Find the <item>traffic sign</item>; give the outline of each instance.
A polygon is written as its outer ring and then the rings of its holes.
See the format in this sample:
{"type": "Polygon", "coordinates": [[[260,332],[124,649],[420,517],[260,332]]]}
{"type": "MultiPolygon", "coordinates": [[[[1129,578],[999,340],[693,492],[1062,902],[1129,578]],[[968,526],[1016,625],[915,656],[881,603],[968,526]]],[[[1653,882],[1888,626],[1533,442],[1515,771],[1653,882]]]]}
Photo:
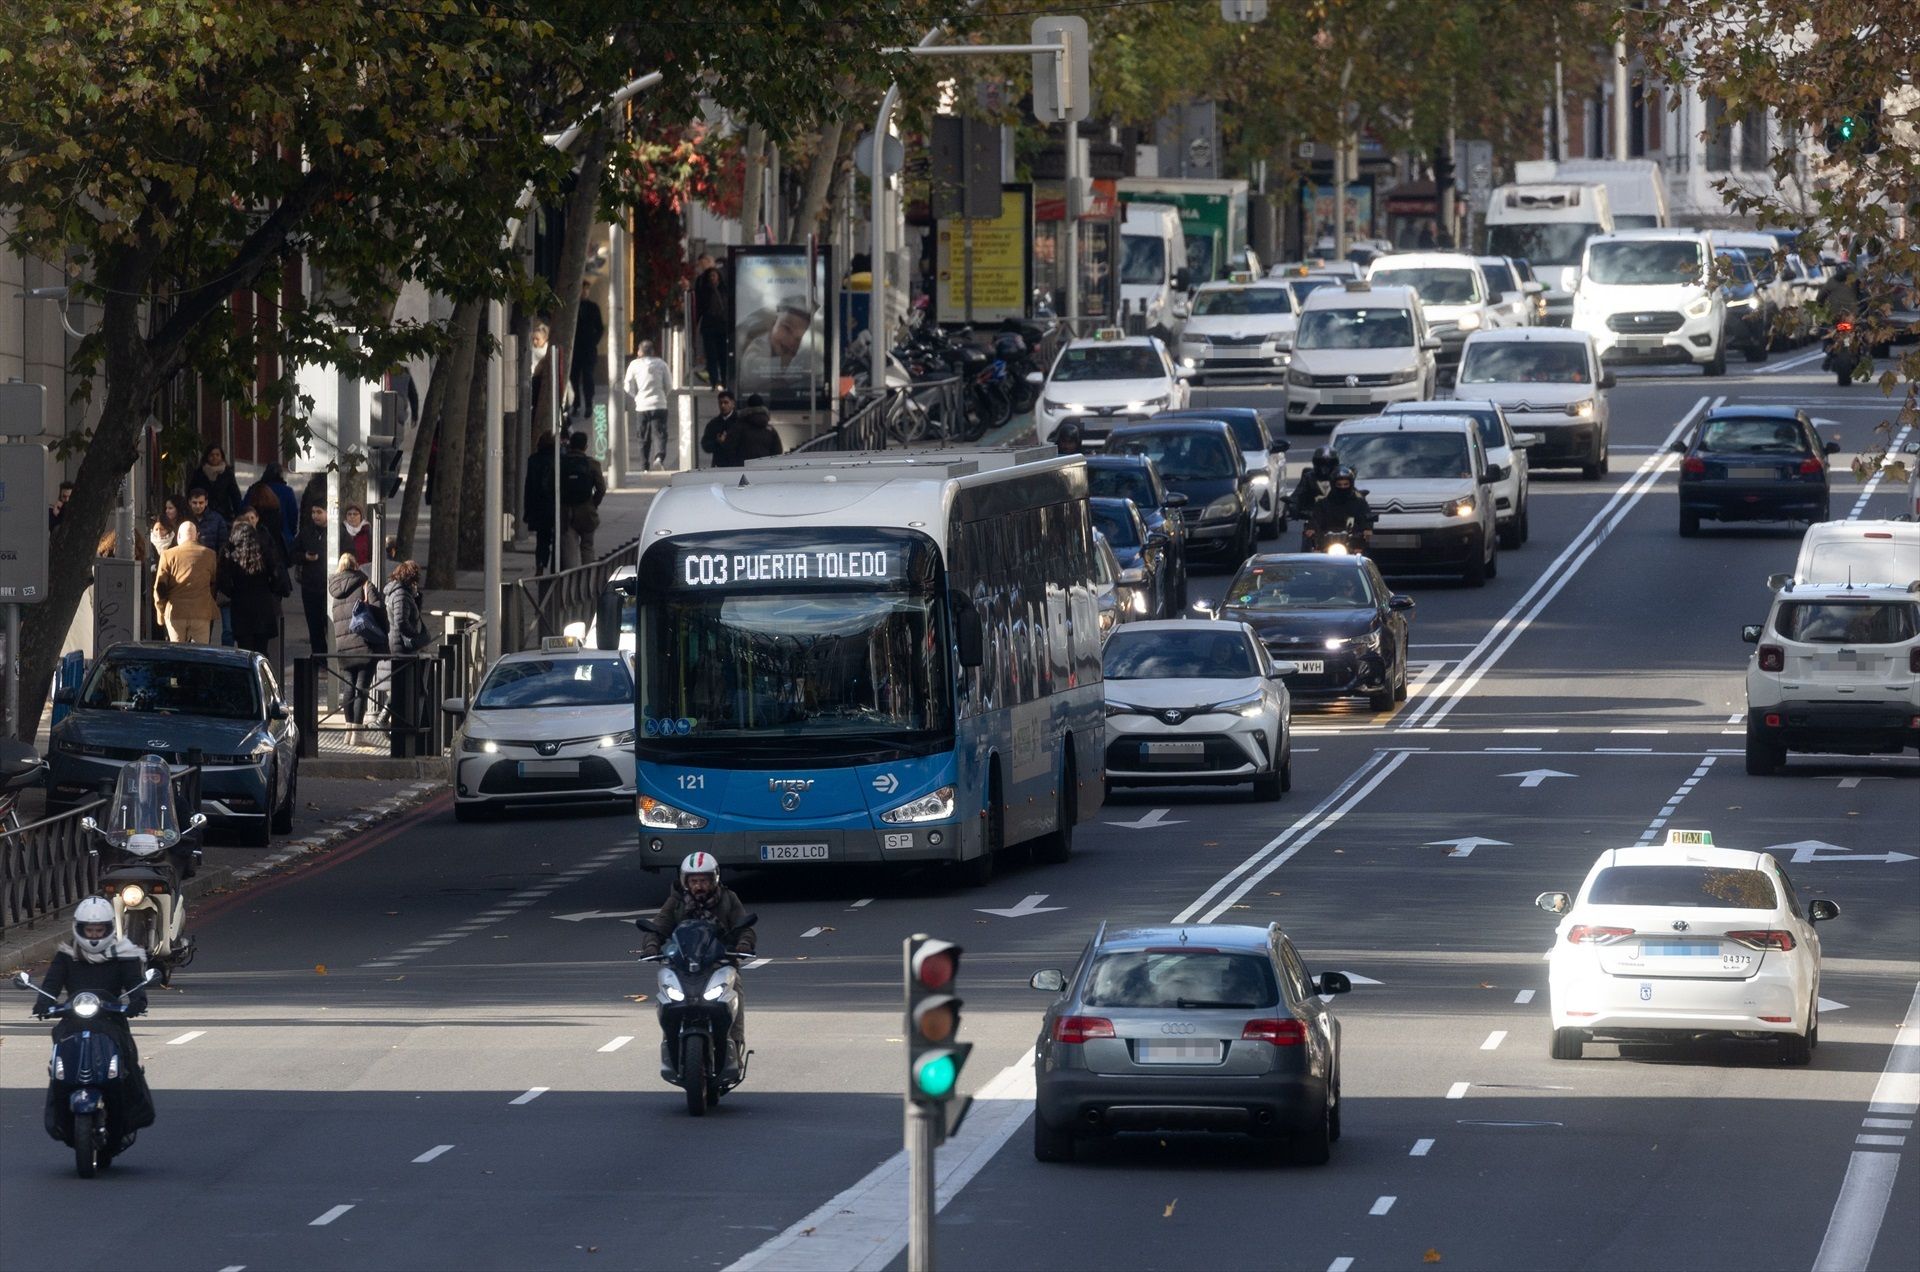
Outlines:
{"type": "Polygon", "coordinates": [[[1086,19],[1078,16],[1036,18],[1032,25],[1030,41],[1034,45],[1053,44],[1064,46],[1063,54],[1033,53],[1033,98],[1035,119],[1043,123],[1071,122],[1086,119],[1090,109],[1089,37],[1086,19]]]}
{"type": "Polygon", "coordinates": [[[45,398],[45,387],[41,384],[18,381],[0,382],[0,437],[37,437],[46,435],[45,398]]]}
{"type": "Polygon", "coordinates": [[[1220,0],[1220,9],[1223,20],[1232,23],[1255,23],[1264,21],[1267,16],[1268,5],[1267,0],[1220,0]]]}
{"type": "Polygon", "coordinates": [[[0,604],[34,604],[45,600],[48,588],[49,505],[46,477],[47,449],[42,443],[0,443],[0,604]]]}
{"type": "MultiPolygon", "coordinates": [[[[904,159],[904,147],[899,139],[889,133],[885,139],[882,151],[885,176],[897,175],[902,170],[904,159]]],[[[869,133],[857,142],[854,148],[854,160],[856,168],[861,174],[870,178],[873,176],[873,134],[869,133]]]]}

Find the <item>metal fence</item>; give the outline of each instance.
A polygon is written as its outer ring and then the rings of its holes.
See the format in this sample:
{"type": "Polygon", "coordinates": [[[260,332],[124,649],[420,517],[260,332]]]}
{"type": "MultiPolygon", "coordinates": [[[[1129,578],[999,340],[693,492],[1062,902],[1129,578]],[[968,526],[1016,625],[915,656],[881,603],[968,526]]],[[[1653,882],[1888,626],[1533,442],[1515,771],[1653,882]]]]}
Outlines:
{"type": "Polygon", "coordinates": [[[530,576],[502,583],[502,654],[537,647],[543,637],[563,635],[566,626],[575,623],[591,624],[596,614],[599,595],[617,568],[635,563],[638,537],[604,554],[595,561],[552,574],[530,576]]]}
{"type": "Polygon", "coordinates": [[[294,659],[292,679],[294,710],[301,757],[319,757],[323,750],[414,759],[445,753],[455,728],[440,704],[443,698],[455,693],[457,649],[445,641],[436,649],[413,654],[370,659],[364,655],[315,655],[294,659]],[[343,711],[322,711],[323,688],[331,689],[343,705],[354,691],[352,670],[367,665],[373,672],[360,722],[352,722],[343,711]],[[323,748],[323,735],[336,735],[339,745],[323,748]]]}

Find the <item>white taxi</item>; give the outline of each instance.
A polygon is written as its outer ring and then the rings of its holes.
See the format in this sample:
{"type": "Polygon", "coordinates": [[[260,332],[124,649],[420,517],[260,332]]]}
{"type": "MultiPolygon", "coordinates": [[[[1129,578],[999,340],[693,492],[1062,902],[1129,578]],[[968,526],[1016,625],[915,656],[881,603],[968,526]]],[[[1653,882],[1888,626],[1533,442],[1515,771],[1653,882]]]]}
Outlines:
{"type": "Polygon", "coordinates": [[[1162,342],[1153,336],[1127,337],[1117,329],[1105,329],[1092,338],[1071,340],[1061,351],[1043,382],[1033,413],[1037,441],[1050,445],[1062,423],[1076,421],[1088,446],[1098,446],[1118,424],[1189,405],[1188,370],[1174,367],[1162,342]]]}
{"type": "Polygon", "coordinates": [[[1663,845],[1608,850],[1599,857],[1576,894],[1542,892],[1535,904],[1560,918],[1549,960],[1552,1058],[1578,1060],[1587,1041],[1602,1039],[1681,1042],[1703,1034],[1775,1041],[1784,1063],[1805,1065],[1817,1045],[1821,946],[1814,924],[1839,917],[1839,906],[1822,898],[1804,904],[1771,854],[1715,848],[1710,831],[1672,830],[1663,845]]]}
{"type": "Polygon", "coordinates": [[[627,805],[635,798],[634,687],[631,653],[587,648],[574,635],[544,638],[540,649],[504,655],[490,669],[472,701],[448,697],[443,707],[461,719],[449,760],[456,818],[467,822],[508,807],[550,807],[600,803],[627,805]]]}
{"type": "Polygon", "coordinates": [[[1282,379],[1290,358],[1297,316],[1293,290],[1283,281],[1255,282],[1252,274],[1238,274],[1231,281],[1206,283],[1195,293],[1191,313],[1179,332],[1175,352],[1179,365],[1192,373],[1196,384],[1204,377],[1236,376],[1254,379],[1282,379]]]}

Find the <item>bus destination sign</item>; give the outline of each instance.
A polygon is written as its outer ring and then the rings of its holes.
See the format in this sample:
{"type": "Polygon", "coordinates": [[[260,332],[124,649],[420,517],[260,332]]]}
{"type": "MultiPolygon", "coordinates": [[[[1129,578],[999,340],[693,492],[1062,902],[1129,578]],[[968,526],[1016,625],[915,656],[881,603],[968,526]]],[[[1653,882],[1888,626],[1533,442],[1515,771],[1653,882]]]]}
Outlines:
{"type": "Polygon", "coordinates": [[[899,547],[857,548],[837,545],[768,551],[713,551],[690,548],[680,554],[674,583],[691,588],[764,585],[778,583],[875,583],[901,580],[906,571],[906,554],[899,547]]]}

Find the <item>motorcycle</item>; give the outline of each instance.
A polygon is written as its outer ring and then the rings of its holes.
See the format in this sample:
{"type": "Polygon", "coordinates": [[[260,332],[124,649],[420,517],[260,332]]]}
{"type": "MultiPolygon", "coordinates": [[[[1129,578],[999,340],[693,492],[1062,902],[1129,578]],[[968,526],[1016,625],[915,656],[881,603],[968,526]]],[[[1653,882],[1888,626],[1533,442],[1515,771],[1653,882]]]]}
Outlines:
{"type": "Polygon", "coordinates": [[[688,920],[677,925],[670,935],[642,920],[642,929],[667,939],[660,954],[643,957],[640,962],[661,964],[658,976],[658,1016],[662,1031],[661,1078],[684,1089],[689,1114],[698,1117],[745,1078],[750,1051],[743,1051],[737,1073],[727,1077],[724,1060],[730,1029],[740,1008],[738,962],[753,955],[735,951],[731,943],[757,922],[757,916],[749,913],[739,927],[727,932],[708,920],[688,920]]]}
{"type": "MultiPolygon", "coordinates": [[[[48,1064],[54,1109],[66,1111],[72,1123],[61,1138],[74,1148],[77,1175],[91,1179],[132,1142],[134,1132],[128,1127],[116,1132],[109,1126],[114,1109],[107,1101],[108,1086],[122,1081],[120,1048],[112,1034],[83,1027],[56,1041],[48,1064]]],[[[125,1014],[127,996],[153,982],[157,972],[149,967],[140,984],[107,1002],[92,992],[79,992],[63,1003],[34,983],[24,970],[13,977],[19,987],[32,990],[55,1004],[47,1015],[90,1022],[103,1012],[125,1014]]]]}
{"type": "Polygon", "coordinates": [[[18,811],[18,800],[22,791],[41,782],[48,766],[31,745],[10,739],[0,739],[0,833],[19,829],[22,824],[18,811]]]}
{"type": "Polygon", "coordinates": [[[1369,532],[1356,529],[1354,517],[1345,518],[1343,526],[1316,530],[1311,524],[1303,530],[1303,550],[1337,556],[1354,555],[1365,555],[1370,538],[1369,532]]]}
{"type": "Polygon", "coordinates": [[[1826,357],[1824,365],[1835,373],[1837,386],[1844,387],[1852,383],[1855,371],[1862,358],[1852,339],[1854,324],[1845,318],[1834,323],[1833,330],[1825,342],[1826,357]]]}
{"type": "MultiPolygon", "coordinates": [[[[88,816],[80,824],[106,841],[112,854],[99,879],[100,891],[114,906],[116,931],[125,939],[141,949],[163,985],[170,985],[173,972],[191,963],[196,947],[194,938],[186,933],[186,900],[180,889],[181,880],[194,874],[200,855],[199,849],[185,845],[174,807],[171,770],[163,758],[150,754],[123,767],[116,781],[105,828],[88,816]]],[[[194,813],[186,829],[188,833],[206,823],[205,814],[194,813]]]]}

